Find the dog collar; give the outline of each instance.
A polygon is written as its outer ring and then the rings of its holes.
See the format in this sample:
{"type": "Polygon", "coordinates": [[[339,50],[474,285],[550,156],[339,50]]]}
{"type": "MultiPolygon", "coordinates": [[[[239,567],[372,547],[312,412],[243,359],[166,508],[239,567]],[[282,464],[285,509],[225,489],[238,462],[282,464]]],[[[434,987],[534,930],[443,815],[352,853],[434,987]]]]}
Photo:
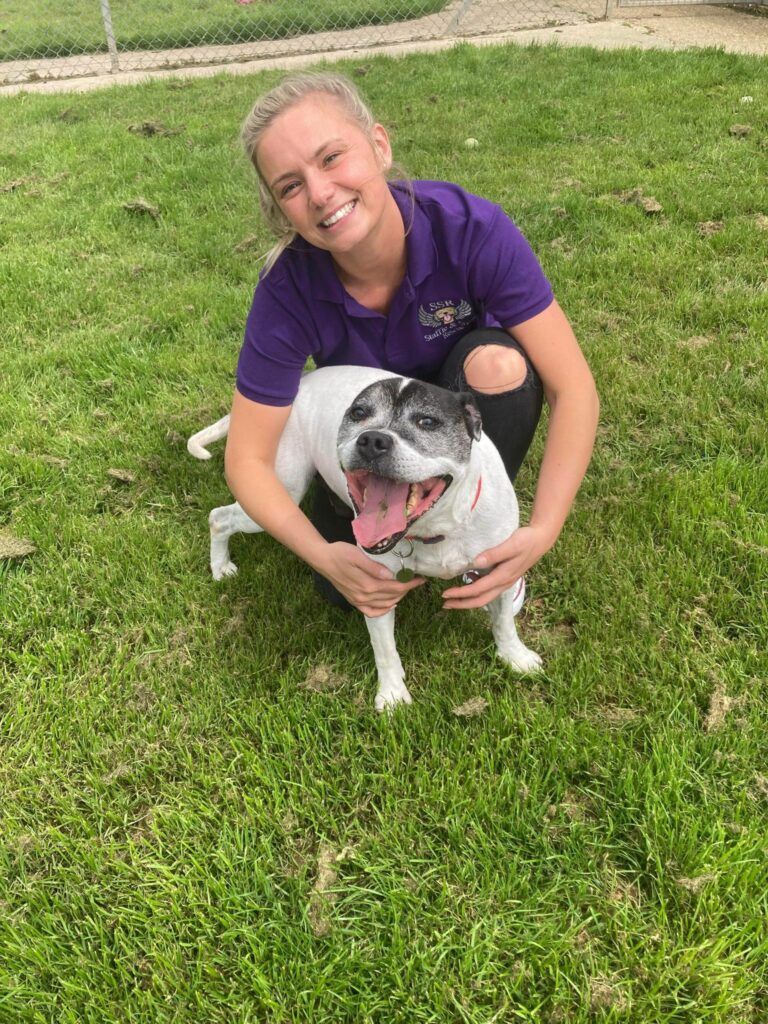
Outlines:
{"type": "MultiPolygon", "coordinates": [[[[445,540],[445,535],[439,535],[432,537],[420,537],[413,535],[406,535],[404,539],[411,541],[418,541],[425,544],[432,544],[441,542],[445,540]]],[[[469,512],[473,511],[476,506],[480,496],[482,485],[482,477],[479,477],[476,491],[474,499],[469,512]]]]}

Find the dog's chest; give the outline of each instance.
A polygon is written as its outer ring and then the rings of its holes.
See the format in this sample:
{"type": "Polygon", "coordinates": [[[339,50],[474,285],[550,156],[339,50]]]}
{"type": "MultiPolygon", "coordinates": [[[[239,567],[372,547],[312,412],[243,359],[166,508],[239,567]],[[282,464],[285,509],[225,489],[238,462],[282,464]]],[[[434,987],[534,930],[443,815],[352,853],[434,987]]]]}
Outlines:
{"type": "Polygon", "coordinates": [[[426,544],[417,540],[413,541],[413,552],[402,559],[403,567],[412,569],[416,574],[445,579],[453,578],[471,567],[473,556],[465,544],[449,539],[433,544],[426,544]]]}

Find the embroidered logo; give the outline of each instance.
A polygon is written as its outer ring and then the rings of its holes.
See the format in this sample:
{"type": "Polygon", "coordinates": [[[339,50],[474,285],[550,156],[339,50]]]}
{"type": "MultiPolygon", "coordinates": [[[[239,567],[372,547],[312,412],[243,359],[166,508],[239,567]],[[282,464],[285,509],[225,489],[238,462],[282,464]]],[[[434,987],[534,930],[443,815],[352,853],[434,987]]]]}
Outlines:
{"type": "Polygon", "coordinates": [[[425,335],[425,340],[428,341],[449,336],[465,326],[465,322],[474,316],[473,308],[467,300],[458,301],[448,300],[421,305],[418,312],[419,323],[424,327],[437,328],[432,333],[425,335]]]}

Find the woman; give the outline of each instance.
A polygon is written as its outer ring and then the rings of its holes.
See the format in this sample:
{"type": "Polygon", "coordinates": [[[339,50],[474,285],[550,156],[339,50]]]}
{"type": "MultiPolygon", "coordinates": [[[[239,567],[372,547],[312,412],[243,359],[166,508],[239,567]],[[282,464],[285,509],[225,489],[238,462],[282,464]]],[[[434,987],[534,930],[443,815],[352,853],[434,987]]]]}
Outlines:
{"type": "Polygon", "coordinates": [[[471,608],[484,605],[513,584],[552,547],[562,528],[591,456],[598,415],[598,401],[592,376],[571,329],[527,243],[500,208],[445,182],[387,183],[393,159],[386,129],[375,121],[352,84],[338,75],[302,74],[290,76],[257,103],[243,126],[243,142],[258,174],[262,209],[279,238],[257,286],[240,357],[225,462],[227,483],[238,502],[255,521],[312,567],[324,597],[343,606],[353,605],[370,617],[384,614],[423,579],[401,583],[354,545],[350,523],[321,484],[310,523],[274,475],[275,454],[308,355],[319,365],[354,364],[376,366],[475,394],[485,429],[498,448],[513,479],[534,434],[543,396],[551,407],[550,423],[530,522],[476,560],[477,567],[491,570],[469,585],[451,587],[443,593],[445,608],[471,608]]]}

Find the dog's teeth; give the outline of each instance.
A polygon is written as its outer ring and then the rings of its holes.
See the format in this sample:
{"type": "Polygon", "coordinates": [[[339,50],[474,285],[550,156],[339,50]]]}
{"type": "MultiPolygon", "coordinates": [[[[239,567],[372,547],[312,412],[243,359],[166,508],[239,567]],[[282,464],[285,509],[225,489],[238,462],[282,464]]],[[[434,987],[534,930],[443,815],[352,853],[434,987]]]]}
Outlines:
{"type": "Polygon", "coordinates": [[[405,511],[407,516],[411,514],[411,513],[418,503],[420,496],[420,488],[418,484],[411,485],[405,507],[405,511]]]}

